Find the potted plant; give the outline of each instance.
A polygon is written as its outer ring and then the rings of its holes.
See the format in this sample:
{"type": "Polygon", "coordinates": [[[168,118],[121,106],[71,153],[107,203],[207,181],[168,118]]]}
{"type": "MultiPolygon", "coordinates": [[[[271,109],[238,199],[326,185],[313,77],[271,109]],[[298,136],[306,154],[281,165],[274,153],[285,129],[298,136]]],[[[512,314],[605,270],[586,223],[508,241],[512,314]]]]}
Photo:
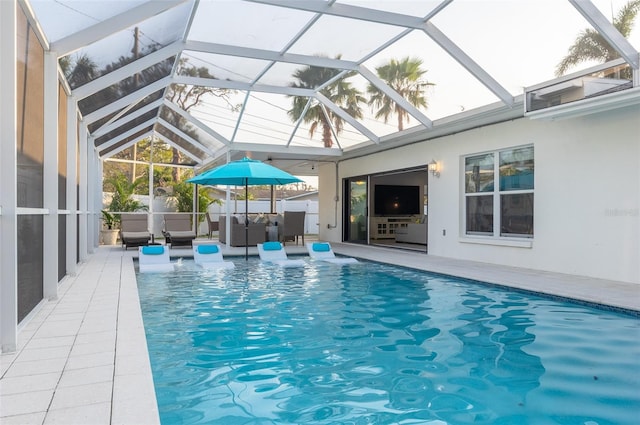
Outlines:
{"type": "Polygon", "coordinates": [[[117,217],[113,214],[105,210],[102,210],[103,229],[101,231],[101,239],[103,244],[108,245],[115,245],[117,241],[119,230],[117,227],[118,223],[117,217]]]}

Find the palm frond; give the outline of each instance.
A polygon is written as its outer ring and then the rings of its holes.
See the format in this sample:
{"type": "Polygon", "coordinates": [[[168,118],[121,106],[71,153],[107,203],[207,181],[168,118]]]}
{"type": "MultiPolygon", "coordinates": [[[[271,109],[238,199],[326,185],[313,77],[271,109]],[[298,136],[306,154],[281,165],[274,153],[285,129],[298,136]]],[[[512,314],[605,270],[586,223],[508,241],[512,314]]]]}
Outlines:
{"type": "MultiPolygon", "coordinates": [[[[402,59],[390,59],[388,63],[376,68],[379,78],[416,108],[427,108],[428,104],[426,94],[426,88],[435,84],[422,80],[427,71],[422,67],[423,61],[418,58],[406,57],[402,59]]],[[[410,114],[377,87],[370,83],[366,89],[369,96],[368,104],[372,109],[374,116],[378,119],[382,118],[386,124],[392,115],[397,115],[398,120],[398,130],[402,130],[404,121],[409,122],[410,114]]]]}
{"type": "Polygon", "coordinates": [[[640,0],[632,0],[627,3],[618,13],[618,15],[614,18],[613,23],[616,28],[627,39],[632,32],[637,15],[640,11],[640,0]]]}
{"type": "MultiPolygon", "coordinates": [[[[584,62],[593,60],[603,63],[616,59],[621,55],[604,39],[601,34],[592,29],[584,29],[578,36],[570,47],[566,56],[560,61],[556,67],[555,74],[558,77],[565,74],[568,70],[577,65],[584,62]]],[[[633,28],[637,15],[640,11],[640,0],[630,0],[618,13],[618,14],[613,20],[613,24],[616,28],[625,38],[629,36],[633,28]]]]}
{"type": "MultiPolygon", "coordinates": [[[[320,105],[313,106],[304,112],[308,98],[297,96],[288,96],[293,98],[292,107],[287,113],[291,120],[296,121],[302,118],[305,123],[310,124],[309,134],[312,139],[319,126],[321,127],[324,147],[332,147],[332,139],[331,122],[335,123],[334,128],[338,135],[343,129],[343,119],[331,111],[327,111],[327,116],[320,105]]],[[[364,117],[360,105],[367,101],[362,95],[347,79],[356,73],[350,71],[336,81],[323,87],[320,92],[331,101],[342,108],[353,117],[357,119],[364,117]]],[[[341,71],[337,69],[312,66],[297,69],[291,76],[297,81],[290,83],[290,87],[298,88],[315,89],[324,85],[338,75],[341,71]]],[[[335,59],[340,59],[341,55],[337,55],[335,59]]]]}

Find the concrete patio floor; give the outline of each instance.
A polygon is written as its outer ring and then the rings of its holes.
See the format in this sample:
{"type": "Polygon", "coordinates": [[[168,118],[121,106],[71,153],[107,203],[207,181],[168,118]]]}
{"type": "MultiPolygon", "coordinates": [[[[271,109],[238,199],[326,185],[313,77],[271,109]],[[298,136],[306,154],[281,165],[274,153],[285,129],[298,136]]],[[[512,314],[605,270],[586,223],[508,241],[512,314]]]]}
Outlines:
{"type": "MultiPolygon", "coordinates": [[[[42,302],[20,331],[18,351],[0,355],[0,421],[3,425],[60,424],[159,424],[159,418],[137,291],[133,259],[138,251],[104,246],[99,248],[79,268],[75,276],[65,278],[59,286],[59,299],[42,302]]],[[[512,287],[636,311],[640,311],[640,285],[466,261],[461,261],[430,256],[423,253],[390,248],[334,243],[333,248],[337,253],[512,287]]],[[[285,248],[289,254],[306,254],[305,246],[288,244],[285,248]]],[[[244,255],[245,248],[223,249],[224,256],[244,255]]],[[[179,248],[172,250],[172,256],[190,256],[191,250],[179,248]]],[[[257,255],[257,248],[250,248],[250,254],[257,255]]]]}

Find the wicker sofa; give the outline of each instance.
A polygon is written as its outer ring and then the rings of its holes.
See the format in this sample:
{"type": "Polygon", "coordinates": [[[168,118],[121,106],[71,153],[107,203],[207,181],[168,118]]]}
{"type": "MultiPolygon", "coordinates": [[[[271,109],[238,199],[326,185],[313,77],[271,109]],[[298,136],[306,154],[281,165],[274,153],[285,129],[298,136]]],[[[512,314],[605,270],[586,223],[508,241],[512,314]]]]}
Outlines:
{"type": "MultiPolygon", "coordinates": [[[[266,238],[266,223],[255,223],[250,220],[248,228],[248,246],[255,246],[259,243],[265,242],[266,238]]],[[[237,217],[233,216],[231,218],[231,225],[230,246],[245,246],[245,224],[240,222],[237,217]]],[[[219,222],[219,239],[220,243],[227,244],[226,237],[226,215],[220,215],[219,222]]]]}

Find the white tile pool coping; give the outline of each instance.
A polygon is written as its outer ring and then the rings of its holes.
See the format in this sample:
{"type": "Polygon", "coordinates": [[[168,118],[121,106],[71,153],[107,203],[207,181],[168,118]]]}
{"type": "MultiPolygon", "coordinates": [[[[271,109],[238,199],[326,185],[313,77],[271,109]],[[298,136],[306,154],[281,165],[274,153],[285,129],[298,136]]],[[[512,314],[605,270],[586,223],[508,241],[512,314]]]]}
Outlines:
{"type": "MultiPolygon", "coordinates": [[[[119,247],[100,247],[80,266],[76,275],[65,279],[59,287],[59,299],[44,302],[20,332],[17,352],[0,355],[0,421],[3,425],[60,424],[68,425],[119,424],[160,424],[141,314],[132,259],[138,254],[135,250],[124,251],[119,247]]],[[[331,244],[337,253],[538,292],[632,310],[640,310],[640,285],[481,263],[446,259],[404,250],[346,244],[331,244]]],[[[287,245],[287,253],[307,253],[303,246],[287,245]]],[[[172,249],[172,256],[190,256],[190,249],[172,249]]],[[[244,247],[223,251],[225,255],[244,255],[244,247]]],[[[255,248],[250,248],[250,254],[256,254],[255,248]]]]}

